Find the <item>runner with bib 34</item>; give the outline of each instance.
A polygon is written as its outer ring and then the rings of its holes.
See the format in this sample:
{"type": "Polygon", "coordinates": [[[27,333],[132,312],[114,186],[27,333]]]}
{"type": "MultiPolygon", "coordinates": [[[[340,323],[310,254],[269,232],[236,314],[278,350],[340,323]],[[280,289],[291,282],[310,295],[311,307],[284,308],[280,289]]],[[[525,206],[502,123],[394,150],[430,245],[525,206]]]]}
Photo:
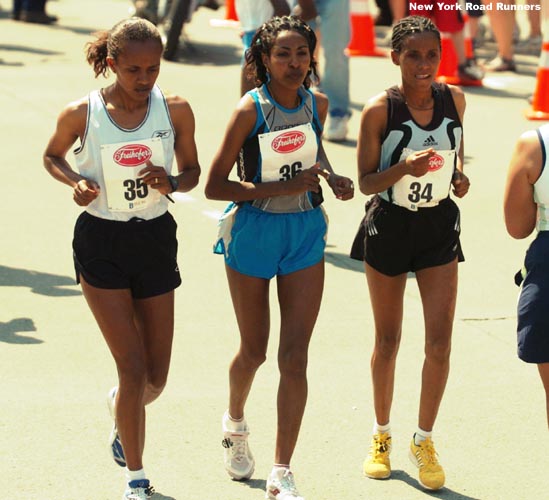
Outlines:
{"type": "Polygon", "coordinates": [[[371,363],[375,417],[370,452],[364,464],[364,475],[377,480],[391,476],[390,454],[392,446],[390,416],[394,385],[396,360],[402,331],[404,293],[409,273],[415,273],[423,307],[425,343],[418,425],[410,446],[410,457],[419,470],[419,481],[426,489],[437,490],[444,485],[445,477],[433,445],[432,432],[448,377],[452,332],[457,290],[458,261],[463,261],[460,242],[460,214],[457,205],[449,196],[451,188],[459,199],[468,192],[469,182],[463,171],[463,149],[462,126],[465,107],[464,95],[460,88],[434,82],[441,58],[441,33],[428,18],[413,16],[402,19],[393,27],[391,59],[401,72],[401,83],[372,98],[363,110],[358,145],[358,174],[361,193],[374,196],[366,203],[366,212],[353,245],[351,256],[364,261],[375,325],[375,343],[371,363]]]}

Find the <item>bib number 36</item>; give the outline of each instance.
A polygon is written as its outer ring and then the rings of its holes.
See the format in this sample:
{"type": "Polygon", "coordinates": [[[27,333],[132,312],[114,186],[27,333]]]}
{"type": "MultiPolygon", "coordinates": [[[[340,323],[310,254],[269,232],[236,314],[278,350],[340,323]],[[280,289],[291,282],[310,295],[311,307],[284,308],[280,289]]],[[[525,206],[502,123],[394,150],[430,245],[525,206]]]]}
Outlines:
{"type": "Polygon", "coordinates": [[[279,171],[280,175],[280,181],[285,181],[289,180],[298,174],[302,169],[302,163],[299,161],[297,161],[291,164],[286,164],[281,167],[279,171]]]}
{"type": "Polygon", "coordinates": [[[413,203],[417,203],[421,201],[425,202],[429,202],[433,199],[432,192],[432,184],[428,183],[424,186],[418,182],[414,182],[410,184],[410,188],[411,192],[408,196],[408,200],[413,203]]]}

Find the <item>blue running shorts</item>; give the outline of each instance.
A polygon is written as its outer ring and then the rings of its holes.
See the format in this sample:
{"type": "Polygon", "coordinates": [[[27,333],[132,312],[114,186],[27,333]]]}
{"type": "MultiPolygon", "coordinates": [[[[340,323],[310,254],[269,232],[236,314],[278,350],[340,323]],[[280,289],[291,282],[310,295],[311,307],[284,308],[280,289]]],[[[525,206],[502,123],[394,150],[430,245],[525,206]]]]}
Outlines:
{"type": "Polygon", "coordinates": [[[259,278],[270,279],[277,275],[286,275],[314,265],[323,259],[327,236],[328,220],[323,208],[320,206],[308,211],[292,213],[274,213],[263,211],[246,203],[239,206],[232,205],[220,222],[220,237],[213,251],[225,255],[226,264],[240,273],[259,278]]]}
{"type": "Polygon", "coordinates": [[[518,302],[518,322],[517,329],[518,355],[521,360],[530,363],[544,363],[549,362],[549,237],[549,231],[541,231],[528,249],[525,259],[525,274],[518,302]]]}

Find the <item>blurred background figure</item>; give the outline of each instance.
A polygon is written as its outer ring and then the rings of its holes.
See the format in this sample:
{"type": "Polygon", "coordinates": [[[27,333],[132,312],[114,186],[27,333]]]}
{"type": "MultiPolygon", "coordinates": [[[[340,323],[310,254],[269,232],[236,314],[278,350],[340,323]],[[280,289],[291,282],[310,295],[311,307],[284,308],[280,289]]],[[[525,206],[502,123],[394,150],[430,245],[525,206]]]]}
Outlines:
{"type": "Polygon", "coordinates": [[[48,15],[45,10],[47,0],[13,0],[13,4],[12,19],[31,23],[50,24],[57,22],[58,20],[57,16],[48,15]]]}
{"type": "Polygon", "coordinates": [[[247,78],[245,71],[245,54],[257,29],[265,22],[274,16],[282,16],[290,14],[290,4],[285,0],[235,0],[235,7],[242,31],[241,36],[243,45],[243,49],[241,79],[241,96],[255,87],[255,82],[247,78]]]}
{"type": "Polygon", "coordinates": [[[348,1],[334,0],[298,0],[295,12],[315,30],[319,31],[319,35],[323,56],[319,89],[326,94],[329,100],[329,115],[323,136],[326,140],[334,142],[341,142],[346,140],[348,131],[348,122],[351,115],[350,105],[349,81],[350,77],[349,60],[345,52],[350,40],[350,6],[348,1]]]}
{"type": "Polygon", "coordinates": [[[474,56],[468,60],[466,53],[464,28],[465,24],[460,10],[455,7],[460,4],[453,0],[420,0],[410,4],[409,11],[410,15],[429,17],[433,21],[440,31],[449,34],[453,43],[458,63],[458,78],[464,82],[481,80],[484,76],[484,72],[476,63],[474,56]]]}
{"type": "Polygon", "coordinates": [[[514,58],[514,53],[513,38],[515,27],[515,11],[498,8],[498,3],[502,3],[506,5],[514,5],[514,0],[504,0],[501,2],[494,0],[483,0],[484,5],[491,6],[491,10],[486,11],[488,16],[491,29],[498,47],[498,53],[493,59],[484,64],[485,71],[491,72],[516,71],[516,66],[514,58]]]}

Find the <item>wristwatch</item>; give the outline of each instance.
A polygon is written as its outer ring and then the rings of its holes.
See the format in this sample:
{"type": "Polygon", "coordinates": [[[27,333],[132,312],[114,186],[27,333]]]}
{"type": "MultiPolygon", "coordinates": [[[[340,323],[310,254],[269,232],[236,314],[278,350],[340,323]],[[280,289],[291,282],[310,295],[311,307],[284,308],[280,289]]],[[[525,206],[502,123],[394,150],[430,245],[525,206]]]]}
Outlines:
{"type": "Polygon", "coordinates": [[[176,191],[177,191],[179,185],[179,181],[177,177],[176,176],[168,175],[167,177],[171,187],[172,191],[171,190],[172,193],[176,191]]]}

